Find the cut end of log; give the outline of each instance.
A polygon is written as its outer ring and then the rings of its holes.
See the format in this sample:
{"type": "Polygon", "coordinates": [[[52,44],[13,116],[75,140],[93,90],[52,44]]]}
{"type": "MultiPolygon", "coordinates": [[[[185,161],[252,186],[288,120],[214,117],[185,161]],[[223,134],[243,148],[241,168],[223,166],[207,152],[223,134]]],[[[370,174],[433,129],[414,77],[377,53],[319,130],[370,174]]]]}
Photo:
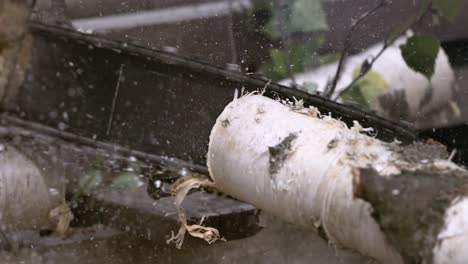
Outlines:
{"type": "Polygon", "coordinates": [[[401,160],[405,160],[414,164],[417,157],[419,162],[424,164],[415,170],[402,169],[400,174],[389,177],[383,177],[371,168],[358,170],[360,171],[354,174],[353,183],[354,196],[370,203],[373,208],[372,216],[376,220],[389,241],[401,254],[406,263],[440,263],[435,261],[434,251],[440,242],[439,235],[447,225],[447,212],[454,201],[468,194],[468,180],[466,171],[450,166],[441,166],[443,161],[431,158],[433,146],[418,144],[419,145],[400,149],[401,160]],[[426,151],[415,153],[416,149],[422,150],[424,147],[426,151]]]}

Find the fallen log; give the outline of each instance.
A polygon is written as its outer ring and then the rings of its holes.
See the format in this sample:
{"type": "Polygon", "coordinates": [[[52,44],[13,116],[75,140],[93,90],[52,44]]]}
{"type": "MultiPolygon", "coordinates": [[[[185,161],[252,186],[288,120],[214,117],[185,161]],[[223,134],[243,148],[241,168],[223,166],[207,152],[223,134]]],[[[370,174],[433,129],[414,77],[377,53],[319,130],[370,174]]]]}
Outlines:
{"type": "Polygon", "coordinates": [[[211,132],[207,160],[211,177],[219,190],[290,222],[321,232],[330,242],[358,251],[383,263],[468,263],[468,225],[465,224],[468,212],[467,186],[468,172],[448,160],[444,147],[436,143],[417,143],[402,148],[398,143],[385,143],[364,133],[372,130],[363,128],[357,123],[350,129],[344,123],[327,115],[323,116],[314,108],[302,108],[299,103],[286,105],[259,95],[249,95],[235,100],[229,104],[218,118],[211,132]]]}

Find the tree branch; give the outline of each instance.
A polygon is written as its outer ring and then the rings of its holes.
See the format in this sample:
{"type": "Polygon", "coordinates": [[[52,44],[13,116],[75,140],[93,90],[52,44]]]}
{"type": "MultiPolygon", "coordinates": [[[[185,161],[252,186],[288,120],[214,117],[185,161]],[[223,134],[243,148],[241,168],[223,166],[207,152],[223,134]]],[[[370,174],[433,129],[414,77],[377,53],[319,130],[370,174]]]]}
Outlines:
{"type": "Polygon", "coordinates": [[[277,21],[276,25],[278,32],[280,32],[281,39],[282,49],[285,54],[285,66],[289,76],[291,80],[292,86],[294,89],[297,85],[293,72],[291,64],[290,51],[290,40],[289,36],[286,31],[285,24],[285,12],[288,17],[288,13],[284,11],[288,11],[288,5],[287,1],[281,0],[277,0],[274,2],[275,6],[275,11],[277,14],[277,21]]]}
{"type": "Polygon", "coordinates": [[[346,37],[344,42],[344,46],[340,56],[337,69],[334,77],[331,83],[330,82],[327,86],[323,97],[329,98],[332,96],[336,88],[338,82],[341,76],[342,69],[346,60],[347,55],[350,47],[351,47],[351,43],[352,35],[357,26],[366,18],[376,12],[380,9],[386,6],[390,1],[388,0],[381,0],[379,4],[378,4],[368,11],[361,15],[358,19],[354,20],[346,37]]]}
{"type": "Polygon", "coordinates": [[[377,59],[383,54],[385,50],[395,42],[398,37],[405,33],[409,29],[420,23],[424,19],[426,15],[432,12],[432,0],[427,3],[427,4],[422,10],[422,12],[410,23],[405,27],[399,31],[395,34],[391,34],[384,40],[384,44],[381,49],[377,54],[377,55],[373,57],[369,60],[365,60],[362,65],[361,70],[358,76],[352,80],[350,84],[337,95],[333,100],[337,100],[339,98],[356,84],[364,75],[368,73],[377,59]]]}
{"type": "Polygon", "coordinates": [[[227,27],[228,35],[228,40],[230,45],[231,53],[231,64],[237,64],[237,49],[235,40],[234,27],[234,20],[233,16],[234,12],[233,5],[233,0],[229,0],[229,11],[227,27]]]}

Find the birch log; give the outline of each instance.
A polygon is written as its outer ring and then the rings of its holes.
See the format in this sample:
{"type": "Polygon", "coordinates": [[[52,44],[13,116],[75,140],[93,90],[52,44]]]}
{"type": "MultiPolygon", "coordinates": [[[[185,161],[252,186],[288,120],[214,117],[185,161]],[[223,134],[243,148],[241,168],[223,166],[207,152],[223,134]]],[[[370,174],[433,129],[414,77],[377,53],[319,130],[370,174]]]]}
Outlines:
{"type": "Polygon", "coordinates": [[[250,95],[235,100],[229,104],[218,118],[211,132],[207,160],[210,174],[218,189],[236,198],[256,206],[289,222],[314,230],[321,230],[331,242],[372,257],[382,263],[468,263],[468,219],[467,172],[449,161],[443,147],[437,144],[417,144],[404,148],[395,143],[386,143],[362,133],[364,129],[357,123],[351,128],[329,116],[321,116],[316,109],[288,106],[274,100],[258,95],[250,95]]]}

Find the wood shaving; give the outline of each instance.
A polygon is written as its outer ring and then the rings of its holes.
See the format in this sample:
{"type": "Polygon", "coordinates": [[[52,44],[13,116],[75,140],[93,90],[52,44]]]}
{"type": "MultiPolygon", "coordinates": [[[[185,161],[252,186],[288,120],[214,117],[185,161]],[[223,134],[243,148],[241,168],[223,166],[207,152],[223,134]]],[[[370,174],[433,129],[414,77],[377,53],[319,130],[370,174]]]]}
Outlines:
{"type": "Polygon", "coordinates": [[[198,224],[191,225],[187,224],[187,219],[185,211],[182,207],[182,204],[185,198],[188,194],[190,190],[202,187],[207,187],[214,188],[215,186],[213,182],[206,178],[194,176],[189,177],[185,177],[180,181],[176,181],[173,186],[172,192],[175,197],[175,205],[178,213],[179,221],[181,222],[181,226],[177,234],[171,233],[171,237],[165,242],[170,243],[175,243],[178,250],[182,247],[186,232],[188,232],[191,236],[203,239],[208,243],[211,244],[219,240],[225,240],[220,235],[219,231],[215,228],[203,226],[204,216],[198,224]]]}

